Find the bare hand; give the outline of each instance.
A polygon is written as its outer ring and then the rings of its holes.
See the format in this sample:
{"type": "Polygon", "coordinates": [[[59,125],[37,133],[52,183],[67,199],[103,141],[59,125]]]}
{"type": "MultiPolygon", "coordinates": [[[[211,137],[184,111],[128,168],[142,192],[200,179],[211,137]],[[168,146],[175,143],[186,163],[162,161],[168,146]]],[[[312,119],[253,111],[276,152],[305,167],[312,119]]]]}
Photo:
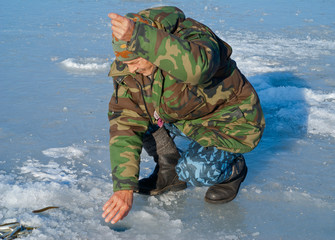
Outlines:
{"type": "Polygon", "coordinates": [[[105,222],[110,222],[110,220],[112,224],[114,224],[120,220],[127,216],[132,207],[133,201],[133,191],[131,190],[122,190],[115,192],[112,196],[106,203],[103,207],[103,212],[102,217],[105,218],[105,222]]]}
{"type": "Polygon", "coordinates": [[[132,20],[122,16],[115,13],[109,13],[108,15],[111,19],[112,28],[111,28],[115,37],[121,40],[126,41],[130,41],[131,37],[133,33],[134,27],[134,23],[132,20]]]}

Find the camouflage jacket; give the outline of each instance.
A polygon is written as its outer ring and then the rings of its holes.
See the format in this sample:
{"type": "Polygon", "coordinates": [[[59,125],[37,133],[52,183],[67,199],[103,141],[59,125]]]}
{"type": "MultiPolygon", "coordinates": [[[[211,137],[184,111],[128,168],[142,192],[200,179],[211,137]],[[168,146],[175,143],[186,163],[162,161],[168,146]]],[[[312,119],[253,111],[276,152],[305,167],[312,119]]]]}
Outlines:
{"type": "Polygon", "coordinates": [[[139,175],[139,166],[143,135],[146,131],[150,122],[155,124],[154,111],[158,113],[161,119],[166,122],[171,123],[192,139],[204,146],[214,146],[230,152],[241,153],[250,151],[256,147],[260,140],[265,126],[264,118],[258,97],[253,87],[237,68],[235,63],[230,57],[232,50],[230,46],[219,38],[206,26],[190,18],[186,18],[180,9],[173,7],[161,7],[142,11],[139,15],[153,20],[158,28],[136,21],[132,39],[128,42],[127,49],[157,66],[149,78],[139,74],[130,74],[126,65],[114,60],[109,74],[114,80],[114,92],[109,105],[110,137],[110,150],[114,187],[114,191],[130,189],[136,189],[139,175]]]}

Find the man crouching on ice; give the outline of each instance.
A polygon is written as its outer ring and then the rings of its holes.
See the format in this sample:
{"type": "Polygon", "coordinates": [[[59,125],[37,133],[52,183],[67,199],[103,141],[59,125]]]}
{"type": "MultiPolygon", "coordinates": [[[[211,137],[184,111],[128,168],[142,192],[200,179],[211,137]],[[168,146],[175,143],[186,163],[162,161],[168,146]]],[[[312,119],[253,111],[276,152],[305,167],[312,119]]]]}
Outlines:
{"type": "Polygon", "coordinates": [[[178,191],[186,188],[186,183],[196,186],[209,186],[204,199],[210,203],[227,203],[235,198],[241,185],[247,174],[247,167],[242,154],[253,150],[260,141],[265,125],[264,118],[258,96],[253,87],[241,73],[230,56],[232,52],[231,47],[217,36],[206,26],[190,18],[186,18],[183,12],[175,7],[159,7],[141,11],[137,14],[129,13],[124,17],[114,13],[110,13],[113,35],[113,47],[116,58],[112,64],[109,76],[113,77],[115,89],[109,105],[110,137],[110,147],[114,192],[103,208],[105,221],[115,223],[126,216],[132,207],[134,192],[151,195],[157,195],[169,191],[178,191]],[[147,178],[139,180],[140,155],[142,147],[155,159],[156,166],[152,174],[147,178]],[[182,135],[191,142],[187,151],[178,151],[171,135],[182,135]]]}

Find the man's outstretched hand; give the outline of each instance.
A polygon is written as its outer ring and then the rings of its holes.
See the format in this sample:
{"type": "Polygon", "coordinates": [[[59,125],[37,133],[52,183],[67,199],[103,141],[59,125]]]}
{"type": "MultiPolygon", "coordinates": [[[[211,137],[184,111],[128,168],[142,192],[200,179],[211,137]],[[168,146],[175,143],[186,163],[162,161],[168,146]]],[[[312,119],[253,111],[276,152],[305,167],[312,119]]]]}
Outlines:
{"type": "Polygon", "coordinates": [[[133,201],[133,191],[131,190],[122,190],[115,192],[111,197],[105,204],[103,207],[103,211],[102,217],[105,218],[105,222],[110,222],[110,220],[112,224],[114,224],[120,220],[127,216],[132,207],[133,201]]]}
{"type": "Polygon", "coordinates": [[[115,13],[109,13],[108,16],[111,20],[112,28],[111,28],[115,37],[121,40],[125,41],[129,41],[131,38],[134,28],[134,21],[132,21],[132,20],[122,16],[115,13]]]}

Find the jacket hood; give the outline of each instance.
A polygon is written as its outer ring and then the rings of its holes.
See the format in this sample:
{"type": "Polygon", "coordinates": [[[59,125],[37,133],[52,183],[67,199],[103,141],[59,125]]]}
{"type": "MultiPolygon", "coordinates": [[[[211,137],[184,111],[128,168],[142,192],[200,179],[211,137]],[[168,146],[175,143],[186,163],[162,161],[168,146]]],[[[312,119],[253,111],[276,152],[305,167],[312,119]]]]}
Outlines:
{"type": "MultiPolygon", "coordinates": [[[[181,22],[185,21],[185,16],[183,12],[179,8],[172,6],[161,6],[163,7],[158,7],[147,9],[141,11],[137,14],[131,13],[126,14],[126,17],[133,19],[136,22],[142,22],[146,24],[150,25],[169,33],[174,33],[181,22]]],[[[108,76],[113,77],[117,77],[130,75],[134,76],[135,74],[130,73],[127,65],[118,60],[116,60],[111,64],[111,68],[108,76]]]]}

